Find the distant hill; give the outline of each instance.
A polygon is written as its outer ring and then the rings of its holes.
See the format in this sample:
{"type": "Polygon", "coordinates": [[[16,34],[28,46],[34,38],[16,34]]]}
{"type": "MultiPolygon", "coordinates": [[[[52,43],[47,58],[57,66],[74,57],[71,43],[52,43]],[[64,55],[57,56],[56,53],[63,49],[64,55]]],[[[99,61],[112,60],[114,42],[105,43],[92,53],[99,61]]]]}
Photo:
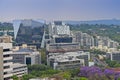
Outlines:
{"type": "Polygon", "coordinates": [[[70,24],[104,24],[109,25],[113,24],[116,25],[120,25],[120,20],[116,19],[110,19],[108,20],[97,20],[85,21],[64,21],[65,23],[70,24]]]}

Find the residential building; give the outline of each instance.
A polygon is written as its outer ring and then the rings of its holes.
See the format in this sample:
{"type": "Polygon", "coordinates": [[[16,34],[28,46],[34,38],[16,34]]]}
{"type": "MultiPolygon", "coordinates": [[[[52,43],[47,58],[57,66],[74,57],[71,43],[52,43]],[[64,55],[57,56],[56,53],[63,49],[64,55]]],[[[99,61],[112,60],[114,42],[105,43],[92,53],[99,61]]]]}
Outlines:
{"type": "Polygon", "coordinates": [[[6,35],[2,36],[0,38],[0,60],[1,58],[0,63],[0,80],[10,80],[13,75],[12,72],[13,68],[10,66],[13,64],[12,59],[14,58],[10,55],[12,52],[12,41],[11,37],[10,37],[6,35]]]}
{"type": "Polygon", "coordinates": [[[28,74],[28,72],[27,65],[25,64],[14,63],[14,64],[10,66],[14,69],[12,71],[13,75],[15,75],[20,78],[21,77],[26,74],[28,74]]]}
{"type": "Polygon", "coordinates": [[[116,51],[114,52],[110,52],[106,54],[106,57],[111,60],[114,60],[120,62],[120,51],[116,51]]]}
{"type": "Polygon", "coordinates": [[[88,35],[87,33],[83,33],[79,31],[78,31],[74,33],[75,39],[76,37],[76,42],[79,42],[81,47],[82,47],[87,49],[88,47],[88,49],[93,46],[94,46],[94,40],[93,36],[88,35]]]}

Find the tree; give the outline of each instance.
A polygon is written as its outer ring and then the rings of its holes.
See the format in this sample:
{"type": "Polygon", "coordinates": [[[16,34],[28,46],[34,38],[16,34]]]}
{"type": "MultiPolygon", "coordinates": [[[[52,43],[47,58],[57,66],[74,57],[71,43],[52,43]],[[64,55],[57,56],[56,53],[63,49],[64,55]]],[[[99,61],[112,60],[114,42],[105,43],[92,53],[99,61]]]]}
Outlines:
{"type": "Polygon", "coordinates": [[[79,80],[88,80],[88,79],[84,77],[80,77],[79,80]]]}
{"type": "Polygon", "coordinates": [[[108,59],[105,60],[108,65],[108,66],[113,67],[120,67],[120,63],[116,61],[112,61],[108,59]]]}
{"type": "Polygon", "coordinates": [[[71,75],[67,70],[65,73],[64,71],[62,75],[64,79],[70,80],[71,76],[71,75]]]}
{"type": "Polygon", "coordinates": [[[17,76],[15,75],[13,75],[12,78],[14,80],[19,80],[17,76]]]}
{"type": "Polygon", "coordinates": [[[41,55],[41,60],[42,64],[47,64],[47,60],[46,62],[47,59],[46,58],[46,50],[45,49],[41,49],[40,51],[41,55]]]}
{"type": "Polygon", "coordinates": [[[71,75],[71,77],[74,77],[78,75],[79,71],[79,69],[71,69],[73,70],[69,70],[69,72],[71,75]]]}
{"type": "Polygon", "coordinates": [[[118,63],[117,63],[113,66],[116,67],[120,67],[120,64],[118,63]]]}
{"type": "Polygon", "coordinates": [[[22,80],[29,80],[30,78],[34,78],[34,76],[30,74],[26,74],[22,76],[22,80]]]}
{"type": "Polygon", "coordinates": [[[41,64],[38,65],[38,64],[34,65],[29,65],[28,68],[29,74],[30,74],[37,77],[47,77],[51,76],[60,72],[59,70],[54,70],[49,66],[48,66],[41,64]]]}

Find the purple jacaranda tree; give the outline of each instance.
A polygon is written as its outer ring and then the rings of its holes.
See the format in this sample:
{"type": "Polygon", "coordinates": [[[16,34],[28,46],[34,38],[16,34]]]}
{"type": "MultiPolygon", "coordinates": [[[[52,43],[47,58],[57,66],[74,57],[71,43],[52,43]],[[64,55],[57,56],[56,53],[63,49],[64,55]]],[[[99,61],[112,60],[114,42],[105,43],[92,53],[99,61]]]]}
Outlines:
{"type": "Polygon", "coordinates": [[[80,69],[80,73],[77,75],[80,76],[90,78],[89,80],[92,80],[93,77],[93,80],[94,80],[98,79],[96,80],[118,80],[120,77],[120,72],[117,72],[111,69],[104,69],[104,70],[100,68],[95,66],[90,67],[84,66],[86,67],[81,67],[80,69]],[[95,79],[95,78],[96,78],[96,79],[95,79]]]}

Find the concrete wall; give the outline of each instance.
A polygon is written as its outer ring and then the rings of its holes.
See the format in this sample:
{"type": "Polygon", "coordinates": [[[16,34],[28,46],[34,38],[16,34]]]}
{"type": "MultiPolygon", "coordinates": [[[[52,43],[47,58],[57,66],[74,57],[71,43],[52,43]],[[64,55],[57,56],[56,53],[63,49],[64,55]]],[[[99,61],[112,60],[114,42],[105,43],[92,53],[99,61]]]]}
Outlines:
{"type": "Polygon", "coordinates": [[[4,48],[0,47],[0,80],[3,80],[3,49],[4,48]]]}

